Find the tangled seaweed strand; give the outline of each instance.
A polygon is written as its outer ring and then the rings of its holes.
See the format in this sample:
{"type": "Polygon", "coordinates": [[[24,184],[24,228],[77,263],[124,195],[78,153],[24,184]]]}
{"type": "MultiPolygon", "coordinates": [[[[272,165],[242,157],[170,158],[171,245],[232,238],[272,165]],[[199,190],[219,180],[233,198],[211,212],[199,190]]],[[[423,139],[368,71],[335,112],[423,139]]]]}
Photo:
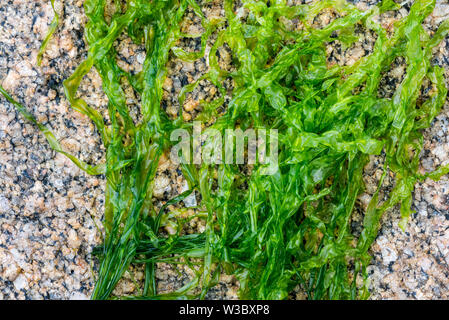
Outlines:
{"type": "Polygon", "coordinates": [[[53,10],[54,16],[54,17],[49,27],[49,29],[42,43],[37,56],[37,65],[40,66],[42,61],[42,59],[48,44],[51,38],[56,31],[59,23],[59,15],[55,8],[54,1],[55,0],[51,0],[51,5],[53,10]]]}
{"type": "MultiPolygon", "coordinates": [[[[117,10],[109,23],[104,18],[106,0],[85,0],[84,7],[88,19],[85,35],[89,48],[88,57],[64,83],[64,89],[71,106],[93,120],[107,150],[105,164],[94,169],[68,155],[80,168],[91,174],[105,174],[107,181],[105,199],[105,241],[98,253],[101,261],[92,299],[107,299],[130,264],[145,264],[145,286],[139,299],[204,298],[222,272],[236,275],[240,283],[239,297],[247,299],[284,299],[299,284],[309,299],[352,299],[368,297],[366,268],[371,260],[368,251],[377,234],[382,214],[400,204],[402,229],[411,215],[412,195],[415,183],[427,178],[438,179],[449,171],[448,165],[425,175],[418,174],[419,156],[423,146],[422,130],[429,126],[444,104],[447,95],[442,68],[430,64],[432,51],[449,32],[449,23],[445,20],[431,38],[423,27],[422,22],[434,10],[435,0],[414,0],[408,16],[397,22],[391,35],[375,19],[382,13],[400,8],[394,1],[387,0],[365,12],[344,1],[326,0],[306,5],[288,6],[286,1],[243,1],[237,10],[234,1],[224,0],[225,19],[208,20],[195,0],[144,0],[114,1],[117,10]],[[153,183],[160,156],[171,148],[170,133],[179,127],[192,131],[192,123],[183,121],[182,110],[177,118],[172,119],[161,109],[162,87],[170,54],[188,62],[204,57],[208,38],[216,31],[217,37],[208,55],[209,71],[197,81],[184,87],[179,96],[181,107],[188,92],[193,91],[200,81],[207,79],[217,87],[223,97],[204,105],[200,118],[211,123],[210,127],[224,134],[226,129],[242,128],[276,129],[278,133],[279,169],[274,175],[264,175],[265,164],[256,163],[247,174],[238,165],[222,164],[180,165],[190,189],[169,201],[157,212],[152,203],[153,183]],[[179,218],[177,232],[171,236],[160,233],[169,205],[177,203],[197,190],[201,196],[199,218],[207,221],[204,233],[182,234],[183,220],[179,218]],[[355,23],[378,35],[372,52],[351,66],[327,65],[326,46],[337,39],[349,46],[358,39],[354,34],[355,23]],[[385,157],[384,174],[364,216],[362,233],[357,237],[353,234],[350,223],[357,197],[364,191],[363,172],[371,154],[385,157]],[[190,265],[196,274],[187,285],[169,294],[157,295],[154,266],[158,262],[190,265]],[[100,73],[108,100],[109,125],[105,124],[102,115],[77,96],[78,84],[93,67],[100,73]],[[147,53],[141,73],[129,74],[117,65],[113,43],[124,31],[137,44],[144,44],[147,53]],[[177,46],[178,39],[189,36],[181,32],[180,24],[188,7],[202,20],[201,51],[187,52],[177,46]],[[405,57],[407,64],[405,76],[391,98],[378,98],[380,79],[397,57],[405,57]],[[131,118],[121,81],[125,77],[140,96],[142,120],[137,123],[131,118]],[[225,71],[219,67],[216,52],[225,44],[231,49],[235,71],[225,71]],[[340,16],[321,29],[312,27],[313,18],[328,7],[334,9],[340,16]],[[392,171],[396,182],[386,201],[380,202],[379,194],[386,171],[392,171]],[[223,105],[226,92],[223,82],[228,78],[233,78],[232,98],[222,116],[216,109],[223,105]],[[432,84],[427,101],[417,103],[424,80],[432,84]],[[285,20],[296,21],[302,26],[294,31],[287,27],[285,20]],[[356,280],[361,276],[365,280],[361,286],[356,280]]],[[[37,124],[55,150],[62,151],[55,137],[2,89],[2,93],[30,120],[37,124]]]]}

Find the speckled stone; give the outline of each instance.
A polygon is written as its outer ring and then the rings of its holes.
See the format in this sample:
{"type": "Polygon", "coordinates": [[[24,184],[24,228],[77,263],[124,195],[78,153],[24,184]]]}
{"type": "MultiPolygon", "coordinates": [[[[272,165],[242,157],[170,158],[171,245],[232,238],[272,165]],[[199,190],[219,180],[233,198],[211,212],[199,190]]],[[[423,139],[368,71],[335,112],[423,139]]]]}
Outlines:
{"type": "MultiPolygon", "coordinates": [[[[2,98],[0,105],[0,299],[80,299],[88,297],[94,284],[91,265],[95,265],[90,254],[94,246],[101,242],[95,224],[99,225],[103,210],[103,192],[104,184],[101,178],[87,176],[63,156],[52,151],[41,134],[18,114],[13,107],[2,98]]],[[[0,82],[12,95],[25,104],[38,119],[51,127],[65,149],[88,162],[98,162],[103,156],[103,149],[93,126],[87,118],[71,110],[63,94],[62,82],[85,57],[85,46],[82,39],[84,19],[80,1],[65,1],[63,22],[60,29],[51,41],[41,67],[36,67],[36,58],[39,47],[53,14],[49,1],[11,1],[1,0],[0,5],[0,82]]],[[[106,102],[101,91],[101,80],[93,71],[83,82],[82,89],[96,107],[106,107],[106,102]]]]}
{"type": "MultiPolygon", "coordinates": [[[[104,178],[87,176],[63,156],[53,152],[37,129],[23,120],[9,103],[0,97],[0,299],[85,299],[90,296],[98,263],[91,255],[92,249],[101,242],[101,223],[104,200],[104,178]]],[[[60,27],[50,42],[41,67],[35,66],[38,49],[53,16],[50,1],[14,0],[0,0],[0,83],[42,122],[50,126],[65,149],[88,163],[98,163],[104,157],[104,150],[93,124],[84,116],[72,110],[63,94],[62,83],[86,56],[86,46],[83,40],[85,18],[81,0],[65,0],[63,7],[57,0],[57,9],[62,15],[60,27]]],[[[400,215],[397,208],[384,215],[379,235],[372,248],[373,260],[369,268],[371,299],[447,299],[449,282],[449,178],[444,176],[438,183],[428,180],[416,185],[413,208],[415,212],[404,233],[398,226],[400,215]]],[[[161,107],[172,117],[177,117],[182,106],[185,120],[193,120],[201,109],[200,100],[210,101],[220,96],[217,89],[207,81],[202,81],[195,90],[187,95],[184,105],[180,106],[176,97],[183,86],[196,80],[208,71],[207,56],[216,34],[208,42],[206,57],[189,64],[173,57],[169,61],[161,107]]],[[[449,106],[447,102],[443,111],[425,133],[425,144],[422,156],[422,172],[430,171],[449,161],[449,106]]],[[[164,155],[161,159],[155,181],[154,203],[158,208],[168,199],[184,191],[186,183],[179,169],[164,155]]],[[[344,51],[338,42],[328,46],[328,62],[349,65],[372,50],[375,38],[363,30],[355,29],[362,40],[344,51]]],[[[145,55],[144,49],[122,35],[114,45],[118,53],[118,63],[124,70],[137,72],[141,70],[145,55]]],[[[157,264],[158,293],[168,292],[187,284],[194,271],[182,266],[178,271],[168,264],[157,264]]],[[[102,93],[101,78],[93,69],[81,83],[80,92],[88,103],[106,115],[107,97],[102,93]]],[[[141,268],[132,266],[114,291],[116,295],[139,294],[143,275],[141,268]]],[[[211,299],[237,299],[238,282],[235,277],[222,275],[218,286],[212,288],[207,297],[211,299]]],[[[358,199],[358,209],[366,206],[380,176],[380,161],[374,157],[365,170],[366,193],[358,199]]],[[[405,61],[398,59],[383,81],[378,95],[389,96],[405,72],[405,61]]],[[[449,16],[449,4],[438,0],[436,10],[426,22],[426,29],[433,32],[441,21],[449,16]]],[[[447,38],[435,51],[434,63],[444,66],[449,80],[449,42],[447,38]]],[[[183,32],[200,33],[202,28],[199,20],[190,9],[183,23],[183,32]]],[[[207,17],[223,17],[222,1],[215,0],[202,5],[207,17]]],[[[219,66],[228,70],[233,69],[229,48],[223,46],[219,51],[219,66]]],[[[397,19],[407,14],[409,4],[395,14],[387,13],[381,17],[381,23],[388,28],[397,19]]],[[[135,119],[139,118],[138,106],[140,99],[130,90],[125,90],[128,105],[135,119]]],[[[200,50],[200,38],[182,39],[177,45],[188,51],[200,50]]],[[[204,221],[195,218],[184,228],[186,233],[204,230],[204,221]]],[[[317,24],[324,24],[336,17],[328,11],[317,20],[317,24]]],[[[361,9],[366,9],[379,1],[352,1],[361,9]]],[[[192,194],[182,205],[188,208],[194,206],[198,199],[192,194]]],[[[356,230],[359,217],[355,216],[353,223],[356,230]]],[[[188,209],[185,214],[194,215],[194,209],[188,209]]],[[[386,179],[386,189],[393,179],[386,179]]],[[[232,81],[224,85],[231,90],[232,81]]],[[[295,298],[305,297],[299,291],[295,298]]],[[[292,4],[309,1],[291,1],[292,4]]],[[[166,233],[172,232],[167,225],[166,233]]]]}

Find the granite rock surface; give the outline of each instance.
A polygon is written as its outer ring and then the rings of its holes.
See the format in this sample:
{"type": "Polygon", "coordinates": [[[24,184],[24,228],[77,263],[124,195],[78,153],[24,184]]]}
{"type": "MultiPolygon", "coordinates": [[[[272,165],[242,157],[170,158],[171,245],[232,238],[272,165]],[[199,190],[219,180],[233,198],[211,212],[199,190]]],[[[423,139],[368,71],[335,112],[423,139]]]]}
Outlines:
{"type": "MultiPolygon", "coordinates": [[[[104,200],[104,178],[87,176],[63,156],[52,151],[37,129],[25,121],[5,99],[0,98],[0,299],[84,299],[89,297],[93,287],[97,263],[91,254],[93,248],[101,243],[101,223],[104,200]]],[[[61,14],[61,24],[50,42],[41,66],[37,68],[36,59],[39,48],[53,15],[50,1],[16,0],[0,0],[0,83],[42,122],[51,127],[65,149],[86,162],[99,163],[104,155],[104,150],[92,123],[85,117],[72,110],[64,96],[62,83],[86,56],[87,49],[83,37],[85,18],[81,0],[56,1],[56,8],[61,14]]],[[[449,176],[437,182],[428,180],[416,185],[413,208],[415,212],[404,233],[398,226],[400,215],[397,209],[384,215],[379,235],[372,248],[373,260],[369,268],[371,299],[449,299],[449,176]]],[[[449,162],[449,102],[425,134],[425,146],[421,157],[423,173],[449,162]]],[[[194,81],[208,70],[205,58],[189,64],[173,58],[169,63],[167,80],[164,84],[163,107],[169,115],[176,115],[181,107],[175,97],[183,85],[194,81]]],[[[179,171],[168,159],[163,157],[155,182],[155,204],[181,193],[186,183],[179,171]]],[[[361,40],[353,47],[343,51],[338,45],[330,46],[328,51],[330,63],[351,64],[371,50],[375,39],[361,31],[361,40]]],[[[119,64],[123,69],[139,71],[145,56],[144,49],[123,36],[115,45],[119,56],[119,64]]],[[[93,69],[81,84],[80,91],[89,104],[101,110],[106,110],[107,100],[102,92],[100,76],[93,69]]],[[[198,111],[198,100],[213,100],[217,93],[217,89],[205,80],[187,99],[183,106],[185,121],[194,118],[198,111]]],[[[189,270],[181,270],[182,277],[168,265],[160,264],[157,271],[158,287],[159,292],[167,292],[183,285],[189,278],[189,270]]],[[[132,267],[114,291],[116,295],[138,293],[143,274],[140,269],[132,267]]],[[[237,282],[233,277],[223,275],[219,285],[211,290],[208,297],[213,299],[236,298],[237,282]]],[[[374,158],[366,169],[367,194],[360,196],[358,206],[362,208],[366,205],[382,164],[374,158]]],[[[405,62],[399,60],[386,78],[380,94],[389,95],[399,82],[405,70],[405,62]]],[[[432,33],[442,20],[449,17],[449,2],[437,0],[437,8],[424,25],[432,33]]],[[[434,63],[445,67],[449,85],[449,42],[447,38],[434,52],[434,63]]],[[[222,4],[217,0],[207,4],[205,10],[208,17],[223,15],[222,4]]],[[[183,27],[189,32],[202,31],[198,19],[190,12],[183,27]]],[[[408,12],[406,4],[398,13],[382,16],[382,22],[386,27],[408,12]]],[[[230,52],[223,48],[219,51],[222,68],[232,68],[230,52]]],[[[200,45],[194,38],[179,44],[189,50],[197,50],[200,45]]],[[[140,100],[129,91],[127,102],[130,108],[136,108],[140,100]]],[[[362,10],[378,1],[353,1],[362,10]]],[[[192,220],[190,227],[194,230],[205,228],[201,221],[192,220]]],[[[323,23],[332,18],[330,13],[321,17],[323,23]]],[[[194,197],[184,204],[190,206],[196,201],[194,197]]],[[[355,217],[353,222],[355,229],[360,221],[355,217]]],[[[303,298],[299,292],[294,298],[303,298]]]]}

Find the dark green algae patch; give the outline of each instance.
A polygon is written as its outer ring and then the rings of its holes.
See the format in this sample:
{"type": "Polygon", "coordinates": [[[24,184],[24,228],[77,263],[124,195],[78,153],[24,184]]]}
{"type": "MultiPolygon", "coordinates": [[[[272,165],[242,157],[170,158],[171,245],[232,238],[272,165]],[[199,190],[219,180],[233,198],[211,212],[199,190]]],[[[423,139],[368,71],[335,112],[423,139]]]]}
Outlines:
{"type": "MultiPolygon", "coordinates": [[[[234,274],[240,282],[239,297],[243,299],[284,299],[298,284],[310,299],[365,299],[369,297],[366,268],[371,260],[369,249],[377,234],[382,213],[400,205],[402,229],[410,216],[415,182],[430,178],[436,180],[449,172],[449,165],[423,175],[418,172],[420,152],[423,146],[422,130],[429,126],[444,104],[447,93],[442,68],[431,64],[432,51],[449,32],[449,22],[444,20],[432,37],[423,29],[423,21],[434,9],[435,1],[423,0],[414,1],[408,16],[397,22],[392,32],[385,30],[376,20],[381,13],[401,7],[391,0],[384,1],[367,11],[361,11],[346,1],[320,1],[304,5],[288,6],[285,1],[223,1],[225,17],[208,21],[196,0],[176,1],[143,0],[113,1],[116,10],[110,21],[105,19],[106,0],[85,0],[84,7],[88,21],[84,32],[89,49],[87,58],[64,83],[65,94],[73,109],[88,116],[96,126],[106,149],[105,162],[94,167],[63,151],[55,136],[0,86],[0,91],[22,114],[42,131],[53,149],[66,155],[86,173],[106,176],[104,244],[96,250],[100,264],[92,299],[108,299],[123,274],[131,264],[145,266],[145,280],[141,296],[124,298],[150,299],[203,298],[217,282],[220,273],[234,274]],[[208,54],[209,71],[197,81],[184,87],[179,97],[181,105],[187,93],[193,91],[200,81],[206,79],[216,86],[223,97],[227,92],[223,82],[231,77],[234,84],[231,100],[221,114],[217,110],[225,104],[224,97],[203,105],[199,118],[221,132],[238,127],[278,130],[279,169],[274,175],[264,175],[261,162],[246,171],[239,165],[220,164],[180,165],[190,188],[157,210],[152,203],[153,182],[161,155],[171,148],[170,133],[179,127],[192,131],[192,123],[183,120],[182,109],[177,118],[171,118],[161,109],[162,87],[167,74],[166,65],[171,54],[185,61],[193,61],[205,55],[207,41],[213,34],[218,35],[208,54]],[[357,23],[377,35],[373,51],[350,66],[329,65],[326,58],[326,45],[337,40],[348,47],[358,40],[354,27],[357,23]],[[174,234],[168,235],[161,231],[168,206],[182,201],[196,190],[201,196],[197,216],[206,221],[206,229],[203,233],[184,234],[181,229],[188,219],[175,218],[178,228],[174,234]],[[361,235],[354,235],[350,223],[357,197],[364,191],[363,172],[371,154],[384,157],[384,174],[364,214],[361,235]],[[156,262],[188,265],[196,274],[187,285],[169,294],[156,294],[155,267],[156,262]],[[146,55],[142,71],[136,74],[126,72],[117,65],[113,43],[124,31],[136,43],[145,45],[146,55]],[[77,94],[80,81],[94,66],[100,75],[107,98],[109,122],[77,94]],[[188,7],[200,18],[203,30],[199,52],[187,52],[177,46],[178,39],[197,36],[181,32],[181,22],[188,7]],[[391,98],[378,97],[378,91],[382,76],[399,56],[405,58],[407,66],[405,75],[391,98]],[[141,119],[134,120],[127,107],[123,84],[125,77],[141,99],[141,119]],[[216,50],[226,44],[231,51],[235,70],[227,71],[219,67],[216,50]],[[329,7],[338,12],[338,17],[323,28],[312,28],[314,18],[329,7]],[[395,177],[395,184],[385,200],[378,197],[383,178],[388,172],[395,177]],[[425,100],[420,93],[425,82],[432,86],[425,100]],[[286,21],[294,21],[299,27],[290,29],[286,21]]],[[[39,61],[50,36],[57,29],[57,14],[39,54],[39,61]]]]}

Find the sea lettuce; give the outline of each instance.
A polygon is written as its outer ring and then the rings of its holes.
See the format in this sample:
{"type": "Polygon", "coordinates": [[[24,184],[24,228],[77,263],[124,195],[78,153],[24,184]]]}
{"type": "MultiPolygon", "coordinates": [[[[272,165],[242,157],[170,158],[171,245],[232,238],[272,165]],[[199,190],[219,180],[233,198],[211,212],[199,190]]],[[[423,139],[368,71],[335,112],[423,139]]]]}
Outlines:
{"type": "MultiPolygon", "coordinates": [[[[104,245],[96,250],[100,264],[92,299],[107,299],[131,263],[145,266],[145,282],[141,296],[127,298],[156,299],[205,297],[209,289],[216,284],[220,273],[234,274],[240,282],[239,297],[245,299],[285,299],[298,284],[310,299],[355,299],[368,297],[367,282],[358,283],[357,278],[367,279],[366,268],[371,260],[369,249],[377,234],[383,213],[400,205],[402,229],[411,215],[414,184],[426,178],[438,179],[449,171],[449,165],[423,175],[418,172],[420,151],[424,148],[422,130],[429,127],[446,100],[447,91],[442,68],[431,63],[432,51],[449,32],[449,23],[445,20],[431,37],[423,27],[423,20],[434,10],[435,0],[415,0],[407,16],[398,22],[390,33],[379,24],[377,17],[384,12],[401,8],[394,1],[387,0],[363,12],[344,0],[327,0],[292,6],[283,0],[223,2],[225,17],[209,21],[195,0],[140,0],[116,1],[116,11],[109,22],[104,18],[106,0],[86,0],[83,5],[88,19],[84,35],[89,46],[87,58],[64,83],[65,94],[72,107],[90,118],[96,126],[106,149],[105,164],[94,167],[85,164],[62,150],[53,134],[1,88],[1,93],[29,120],[36,124],[56,151],[63,153],[89,174],[104,174],[106,178],[104,245]],[[196,81],[185,86],[179,96],[180,105],[202,80],[209,80],[223,96],[209,104],[203,103],[203,112],[197,116],[224,135],[226,129],[249,128],[277,129],[279,141],[279,169],[272,175],[263,174],[264,163],[257,163],[249,171],[232,164],[182,164],[181,168],[190,188],[157,210],[152,203],[153,182],[161,155],[171,148],[170,131],[179,128],[193,129],[181,116],[171,119],[161,108],[162,86],[167,75],[167,63],[171,55],[188,62],[204,57],[209,39],[214,33],[217,37],[208,54],[209,71],[196,81]],[[326,47],[336,41],[349,48],[357,39],[354,28],[357,24],[377,35],[372,52],[350,66],[332,65],[327,62],[326,47]],[[384,158],[383,175],[364,214],[361,235],[355,235],[351,227],[357,198],[364,190],[363,171],[372,155],[384,158]],[[159,262],[191,266],[195,276],[187,285],[169,294],[157,295],[154,266],[159,262]],[[146,56],[141,73],[133,74],[118,67],[113,43],[124,32],[146,48],[146,56]],[[93,67],[99,72],[108,101],[109,124],[105,123],[102,115],[76,94],[81,80],[93,67]],[[181,227],[189,220],[169,213],[168,206],[180,202],[195,191],[200,194],[201,202],[194,217],[205,220],[206,227],[203,233],[184,234],[181,227]],[[382,77],[398,56],[405,58],[407,67],[404,77],[390,98],[380,97],[378,93],[382,77]],[[141,99],[141,121],[134,121],[128,110],[122,80],[127,79],[141,99]],[[188,7],[200,18],[204,32],[200,36],[181,33],[181,22],[188,7]],[[218,63],[217,50],[225,44],[232,53],[233,71],[223,70],[218,63]],[[201,50],[193,53],[181,49],[177,41],[183,37],[201,37],[201,50]],[[325,10],[337,12],[337,17],[321,29],[314,26],[314,19],[325,10]],[[382,202],[379,196],[386,173],[394,177],[394,187],[382,202]],[[165,235],[160,228],[171,219],[178,225],[175,234],[165,235]],[[426,100],[418,103],[421,88],[426,81],[432,88],[426,100]],[[227,92],[223,82],[230,77],[233,81],[232,93],[227,92]],[[225,111],[220,116],[216,109],[223,106],[225,111]],[[227,93],[231,98],[228,104],[223,98],[227,93]]],[[[56,14],[49,35],[54,32],[58,18],[56,14]]],[[[39,62],[48,40],[47,36],[39,55],[39,62]]]]}

